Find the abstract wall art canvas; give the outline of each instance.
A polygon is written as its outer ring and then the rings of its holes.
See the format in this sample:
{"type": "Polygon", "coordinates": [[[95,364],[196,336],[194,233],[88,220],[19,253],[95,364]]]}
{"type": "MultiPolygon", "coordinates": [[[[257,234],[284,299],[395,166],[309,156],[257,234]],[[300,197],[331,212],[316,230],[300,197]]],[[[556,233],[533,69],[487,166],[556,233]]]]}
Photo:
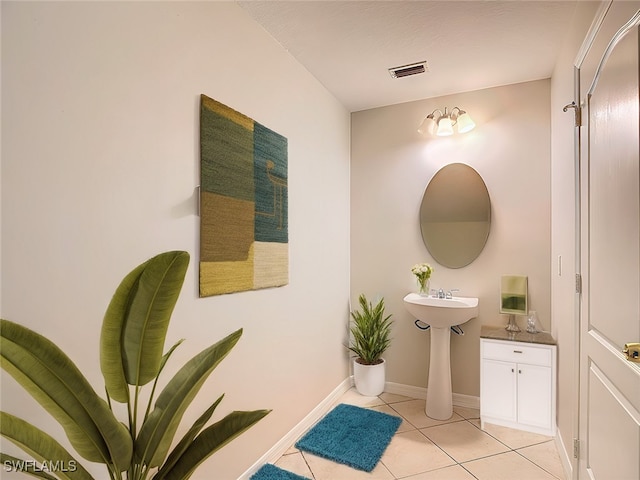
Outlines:
{"type": "Polygon", "coordinates": [[[200,297],[288,285],[288,193],[287,189],[288,147],[286,138],[231,108],[201,94],[200,113],[200,154],[201,158],[200,191],[200,297]]]}

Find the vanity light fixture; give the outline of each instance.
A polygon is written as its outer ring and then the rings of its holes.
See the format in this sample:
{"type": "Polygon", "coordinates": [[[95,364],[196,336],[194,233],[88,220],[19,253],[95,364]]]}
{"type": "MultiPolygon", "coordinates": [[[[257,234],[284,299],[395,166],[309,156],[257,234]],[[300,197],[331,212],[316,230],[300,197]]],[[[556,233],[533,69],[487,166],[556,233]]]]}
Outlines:
{"type": "Polygon", "coordinates": [[[418,129],[419,134],[427,135],[448,136],[454,133],[453,127],[456,126],[458,133],[466,133],[474,128],[475,124],[467,112],[456,106],[449,112],[446,106],[443,113],[440,109],[437,109],[425,117],[418,129]]]}

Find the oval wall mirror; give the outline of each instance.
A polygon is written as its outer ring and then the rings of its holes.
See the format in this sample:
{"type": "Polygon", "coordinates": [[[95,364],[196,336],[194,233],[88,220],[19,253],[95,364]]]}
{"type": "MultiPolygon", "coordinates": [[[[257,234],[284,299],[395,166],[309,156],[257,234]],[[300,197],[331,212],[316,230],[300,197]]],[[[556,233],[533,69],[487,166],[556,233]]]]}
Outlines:
{"type": "Polygon", "coordinates": [[[441,168],[432,178],[425,191],[420,208],[420,225],[424,243],[430,253],[438,263],[450,268],[461,268],[473,262],[484,248],[489,235],[491,219],[491,205],[487,188],[483,180],[476,170],[465,164],[454,163],[441,168]]]}

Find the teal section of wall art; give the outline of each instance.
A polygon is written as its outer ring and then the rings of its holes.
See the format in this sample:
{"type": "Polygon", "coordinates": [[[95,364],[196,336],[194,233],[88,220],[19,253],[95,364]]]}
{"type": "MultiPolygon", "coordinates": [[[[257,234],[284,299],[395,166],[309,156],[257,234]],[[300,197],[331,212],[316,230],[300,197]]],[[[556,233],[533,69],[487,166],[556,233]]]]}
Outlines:
{"type": "Polygon", "coordinates": [[[255,121],[254,126],[254,173],[255,195],[255,240],[262,242],[271,242],[288,243],[288,181],[287,174],[288,150],[287,139],[255,121]]]}

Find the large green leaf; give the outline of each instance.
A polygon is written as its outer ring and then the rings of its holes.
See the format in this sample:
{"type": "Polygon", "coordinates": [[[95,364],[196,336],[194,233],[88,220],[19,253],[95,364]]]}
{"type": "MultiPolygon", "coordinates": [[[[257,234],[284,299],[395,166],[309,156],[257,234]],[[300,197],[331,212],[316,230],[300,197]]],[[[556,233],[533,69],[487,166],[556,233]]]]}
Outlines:
{"type": "Polygon", "coordinates": [[[225,394],[223,394],[201,415],[183,437],[181,440],[171,452],[162,467],[162,470],[169,471],[191,444],[196,437],[204,427],[211,417],[215,410],[222,400],[225,394]]]}
{"type": "Polygon", "coordinates": [[[269,413],[271,410],[257,410],[248,412],[234,411],[218,422],[205,429],[190,445],[170,470],[166,471],[161,468],[152,480],[188,480],[199,465],[211,455],[252,426],[269,413]]]}
{"type": "Polygon", "coordinates": [[[183,284],[189,262],[189,253],[181,251],[161,253],[148,261],[141,274],[134,292],[122,327],[122,347],[125,377],[130,385],[143,385],[156,378],[163,354],[164,343],[169,322],[183,284]]]}
{"type": "Polygon", "coordinates": [[[0,350],[2,367],[18,381],[63,427],[74,449],[85,459],[96,462],[114,464],[119,471],[125,471],[130,465],[133,447],[131,437],[127,429],[116,419],[105,401],[99,397],[73,362],[51,341],[25,327],[3,319],[0,328],[1,337],[0,350]]]}
{"type": "Polygon", "coordinates": [[[23,420],[5,412],[0,412],[0,434],[10,440],[37,461],[44,463],[39,471],[27,462],[17,463],[18,459],[12,458],[9,464],[16,470],[22,466],[26,469],[34,470],[31,474],[40,478],[58,478],[66,480],[95,480],[73,456],[53,438],[38,428],[23,420]],[[55,476],[48,475],[47,471],[55,476]]]}
{"type": "Polygon", "coordinates": [[[103,321],[100,340],[100,365],[105,382],[105,386],[110,397],[119,402],[124,403],[129,400],[129,390],[125,375],[123,360],[124,355],[122,349],[122,335],[124,323],[141,276],[148,262],[144,262],[128,274],[119,285],[106,311],[103,321]]]}
{"type": "Polygon", "coordinates": [[[135,443],[134,454],[135,461],[143,461],[146,466],[153,467],[160,466],[164,460],[184,412],[198,392],[206,379],[216,366],[222,361],[237,342],[242,334],[242,328],[199,353],[190,360],[178,371],[161,392],[151,413],[144,423],[135,443]]]}
{"type": "Polygon", "coordinates": [[[154,381],[149,399],[149,402],[145,414],[144,418],[147,419],[148,415],[151,408],[153,398],[155,398],[155,393],[159,377],[166,364],[168,360],[179,345],[180,346],[184,339],[181,339],[171,347],[168,352],[163,355],[160,365],[158,375],[154,381]]]}

